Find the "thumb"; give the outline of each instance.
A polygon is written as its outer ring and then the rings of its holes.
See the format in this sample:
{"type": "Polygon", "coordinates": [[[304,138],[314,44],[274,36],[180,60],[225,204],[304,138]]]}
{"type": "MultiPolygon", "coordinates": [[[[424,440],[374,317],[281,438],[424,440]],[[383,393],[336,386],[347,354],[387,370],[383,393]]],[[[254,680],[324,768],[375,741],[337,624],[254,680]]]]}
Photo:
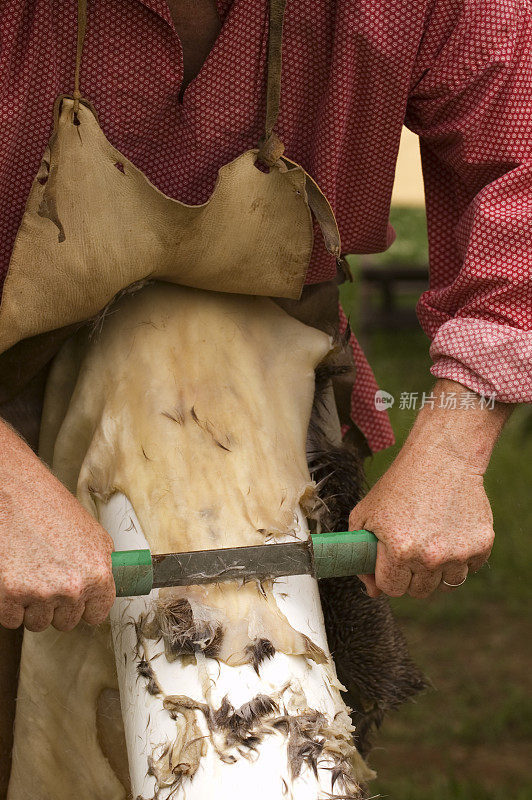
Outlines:
{"type": "MultiPolygon", "coordinates": [[[[364,511],[364,501],[362,500],[353,509],[349,517],[349,530],[351,531],[367,529],[367,517],[364,511]]],[[[379,596],[382,592],[377,586],[375,580],[375,576],[371,574],[359,574],[357,576],[364,585],[367,593],[370,597],[375,598],[379,596]]]]}
{"type": "Polygon", "coordinates": [[[352,510],[349,516],[349,530],[352,531],[364,529],[367,521],[367,515],[365,512],[365,502],[363,498],[352,510]]]}

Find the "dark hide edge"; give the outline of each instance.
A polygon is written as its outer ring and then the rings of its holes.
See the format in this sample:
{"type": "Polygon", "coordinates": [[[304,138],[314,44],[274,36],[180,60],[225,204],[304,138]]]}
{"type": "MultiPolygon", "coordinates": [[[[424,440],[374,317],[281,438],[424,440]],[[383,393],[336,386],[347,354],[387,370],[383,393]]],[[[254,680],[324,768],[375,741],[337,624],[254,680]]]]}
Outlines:
{"type": "MultiPolygon", "coordinates": [[[[342,578],[325,579],[319,582],[319,586],[329,646],[334,658],[339,679],[348,688],[343,700],[353,709],[352,720],[356,728],[355,743],[362,756],[367,756],[372,747],[372,735],[380,725],[386,713],[396,708],[430,685],[426,678],[410,658],[406,642],[386,598],[382,597],[376,600],[369,598],[361,582],[354,576],[342,578]]],[[[349,513],[366,492],[362,453],[354,447],[346,445],[339,447],[329,441],[320,424],[324,409],[324,392],[329,382],[336,374],[336,367],[319,366],[316,375],[316,388],[308,439],[312,446],[307,458],[311,475],[318,485],[318,494],[323,503],[320,520],[323,531],[348,531],[349,513]]]]}

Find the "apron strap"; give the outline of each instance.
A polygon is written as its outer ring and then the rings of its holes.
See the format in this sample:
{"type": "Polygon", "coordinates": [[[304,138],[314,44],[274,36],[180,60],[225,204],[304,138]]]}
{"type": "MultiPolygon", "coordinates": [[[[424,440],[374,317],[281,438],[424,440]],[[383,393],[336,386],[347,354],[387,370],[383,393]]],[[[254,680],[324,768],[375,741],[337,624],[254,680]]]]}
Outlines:
{"type": "Polygon", "coordinates": [[[282,50],[282,34],[286,0],[270,0],[269,9],[268,51],[267,70],[267,87],[265,132],[259,143],[259,150],[258,159],[267,167],[272,167],[284,152],[284,146],[273,130],[277,121],[279,111],[281,88],[282,50]]]}
{"type": "Polygon", "coordinates": [[[77,119],[77,115],[79,110],[79,103],[82,97],[80,90],[80,79],[83,50],[87,21],[87,0],[78,0],[77,40],[76,61],[74,81],[74,90],[73,95],[74,103],[73,107],[74,119],[77,119]]]}
{"type": "MultiPolygon", "coordinates": [[[[273,166],[283,154],[284,146],[273,130],[277,121],[279,112],[281,89],[282,51],[282,37],[286,0],[269,0],[268,56],[267,61],[267,86],[265,132],[259,143],[259,151],[258,158],[267,167],[273,166]]],[[[85,36],[87,24],[87,0],[78,0],[77,29],[77,42],[73,97],[74,103],[73,110],[76,121],[82,95],[80,89],[81,68],[85,36]]]]}

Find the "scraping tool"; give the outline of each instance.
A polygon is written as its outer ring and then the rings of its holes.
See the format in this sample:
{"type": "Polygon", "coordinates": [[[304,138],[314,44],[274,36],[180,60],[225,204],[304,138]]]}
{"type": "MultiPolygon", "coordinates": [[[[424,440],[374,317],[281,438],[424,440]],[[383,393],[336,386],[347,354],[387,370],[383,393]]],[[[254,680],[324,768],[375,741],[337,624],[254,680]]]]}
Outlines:
{"type": "Polygon", "coordinates": [[[373,574],[375,567],[377,548],[377,538],[368,530],[311,534],[308,540],[292,542],[152,555],[149,549],[118,551],[112,553],[113,574],[118,596],[146,595],[154,588],[194,585],[238,579],[262,579],[293,575],[311,574],[318,578],[339,577],[358,574],[373,574]]]}

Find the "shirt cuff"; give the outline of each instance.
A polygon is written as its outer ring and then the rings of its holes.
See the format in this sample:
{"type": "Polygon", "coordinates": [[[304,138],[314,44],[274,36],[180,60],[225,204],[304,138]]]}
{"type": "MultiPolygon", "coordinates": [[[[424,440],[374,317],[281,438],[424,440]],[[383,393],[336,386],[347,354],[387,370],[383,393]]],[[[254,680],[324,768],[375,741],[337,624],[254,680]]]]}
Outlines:
{"type": "Polygon", "coordinates": [[[532,333],[506,325],[474,318],[455,318],[443,324],[438,330],[430,348],[430,354],[434,362],[431,372],[436,378],[446,378],[462,384],[478,394],[494,396],[497,401],[508,403],[532,402],[532,333]]]}

